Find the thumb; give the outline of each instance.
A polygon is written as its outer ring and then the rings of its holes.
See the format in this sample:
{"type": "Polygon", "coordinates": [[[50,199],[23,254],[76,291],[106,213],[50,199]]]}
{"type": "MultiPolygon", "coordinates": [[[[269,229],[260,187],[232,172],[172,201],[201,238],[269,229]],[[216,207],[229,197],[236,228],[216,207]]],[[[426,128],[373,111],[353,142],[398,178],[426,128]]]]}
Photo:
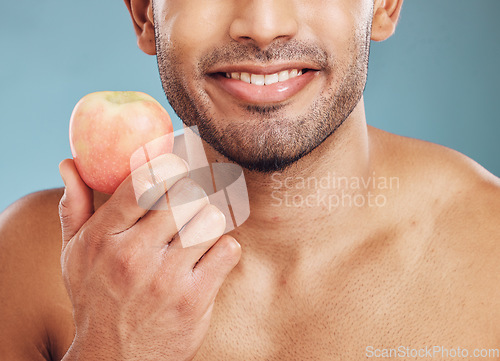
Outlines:
{"type": "Polygon", "coordinates": [[[72,159],[64,159],[59,165],[59,170],[65,186],[65,191],[59,203],[59,214],[61,223],[63,243],[62,246],[63,251],[70,240],[78,231],[83,225],[92,215],[94,211],[93,202],[93,191],[84,183],[79,174],[72,159]]]}

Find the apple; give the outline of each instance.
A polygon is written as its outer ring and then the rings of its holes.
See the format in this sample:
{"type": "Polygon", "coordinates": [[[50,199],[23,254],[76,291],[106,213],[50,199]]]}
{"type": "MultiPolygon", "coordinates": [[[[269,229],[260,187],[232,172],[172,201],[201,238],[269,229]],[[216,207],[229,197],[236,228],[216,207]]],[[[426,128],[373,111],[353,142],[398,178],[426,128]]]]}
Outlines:
{"type": "Polygon", "coordinates": [[[133,170],[159,155],[172,152],[173,146],[173,127],[169,114],[156,100],[147,94],[141,92],[127,91],[103,91],[89,94],[83,97],[76,105],[71,115],[69,131],[71,152],[77,169],[82,179],[90,188],[103,193],[112,194],[121,183],[133,170]]]}

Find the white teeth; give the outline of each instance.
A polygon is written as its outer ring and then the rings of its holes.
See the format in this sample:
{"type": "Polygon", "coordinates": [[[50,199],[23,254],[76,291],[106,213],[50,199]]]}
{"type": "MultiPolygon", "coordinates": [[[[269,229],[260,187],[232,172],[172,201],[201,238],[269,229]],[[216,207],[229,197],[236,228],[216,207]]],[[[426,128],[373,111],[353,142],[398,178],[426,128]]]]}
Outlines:
{"type": "Polygon", "coordinates": [[[275,74],[265,75],[265,85],[270,85],[278,82],[279,81],[279,77],[277,73],[275,74]]]}
{"type": "Polygon", "coordinates": [[[256,74],[251,74],[251,83],[257,85],[261,85],[259,86],[265,85],[265,77],[264,75],[256,74]]]}
{"type": "Polygon", "coordinates": [[[278,74],[279,76],[279,80],[280,82],[285,81],[289,79],[289,71],[283,71],[278,74]]]}
{"type": "Polygon", "coordinates": [[[241,73],[240,76],[240,80],[245,82],[247,83],[251,83],[251,78],[249,73],[241,73]]]}
{"type": "Polygon", "coordinates": [[[243,81],[247,83],[261,86],[274,84],[278,82],[282,82],[303,75],[303,70],[293,69],[288,71],[287,70],[272,74],[264,75],[260,74],[240,73],[236,72],[230,73],[225,74],[226,78],[230,78],[243,81]]]}

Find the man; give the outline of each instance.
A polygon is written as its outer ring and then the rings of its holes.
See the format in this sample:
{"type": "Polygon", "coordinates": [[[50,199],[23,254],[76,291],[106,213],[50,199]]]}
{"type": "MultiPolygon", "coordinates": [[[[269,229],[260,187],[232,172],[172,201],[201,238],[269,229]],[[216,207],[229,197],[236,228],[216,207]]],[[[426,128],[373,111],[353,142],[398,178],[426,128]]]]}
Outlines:
{"type": "MultiPolygon", "coordinates": [[[[59,165],[67,189],[42,192],[23,198],[1,215],[1,299],[0,355],[7,360],[358,360],[372,357],[458,359],[500,359],[500,279],[499,180],[467,157],[444,147],[397,136],[367,126],[363,103],[370,40],[384,40],[394,33],[403,0],[293,1],[126,0],[136,30],[139,47],[148,54],[157,54],[166,97],[185,124],[198,126],[210,162],[235,162],[244,168],[252,214],[244,224],[223,237],[225,220],[214,206],[208,204],[201,188],[186,178],[187,166],[174,154],[153,159],[151,168],[168,189],[168,198],[180,201],[198,193],[197,201],[183,216],[182,238],[210,232],[212,240],[195,247],[179,248],[179,236],[169,211],[147,211],[137,205],[130,176],[110,199],[87,188],[69,159],[59,165]]],[[[134,176],[145,181],[149,169],[141,167],[134,176]]],[[[153,186],[143,181],[144,191],[153,186]]],[[[163,195],[158,191],[152,203],[163,195]]]]}

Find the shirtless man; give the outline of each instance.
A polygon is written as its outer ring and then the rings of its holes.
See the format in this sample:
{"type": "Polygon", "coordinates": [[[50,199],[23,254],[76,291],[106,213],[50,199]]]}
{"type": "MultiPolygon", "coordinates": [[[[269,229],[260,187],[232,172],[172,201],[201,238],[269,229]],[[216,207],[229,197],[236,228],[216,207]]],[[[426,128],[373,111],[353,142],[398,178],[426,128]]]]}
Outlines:
{"type": "MultiPolygon", "coordinates": [[[[87,188],[69,159],[59,165],[66,187],[32,194],[20,200],[3,212],[0,219],[0,359],[5,360],[200,360],[204,361],[299,360],[359,360],[384,356],[388,359],[422,359],[431,357],[442,360],[499,359],[500,335],[500,181],[467,157],[444,147],[390,134],[367,126],[362,95],[366,80],[369,40],[386,40],[394,32],[403,0],[156,0],[126,0],[136,30],[139,47],[148,54],[157,54],[165,94],[185,124],[198,126],[210,162],[238,162],[245,170],[251,210],[249,220],[228,235],[221,236],[225,221],[219,210],[202,199],[194,206],[183,236],[190,238],[195,232],[212,231],[219,234],[211,241],[195,247],[175,247],[180,242],[168,211],[146,211],[136,205],[129,177],[110,199],[87,188]],[[259,81],[276,79],[271,74],[296,69],[303,73],[279,85],[259,85],[259,81]],[[322,180],[334,174],[350,181],[342,186],[303,184],[304,179],[322,180]],[[352,180],[365,181],[371,177],[398,182],[355,187],[352,180]],[[312,194],[335,203],[315,202],[312,194]]],[[[179,157],[172,155],[153,159],[156,176],[164,180],[174,173],[185,174],[186,167],[179,157]]],[[[203,191],[184,177],[168,184],[170,198],[203,191]]]]}

